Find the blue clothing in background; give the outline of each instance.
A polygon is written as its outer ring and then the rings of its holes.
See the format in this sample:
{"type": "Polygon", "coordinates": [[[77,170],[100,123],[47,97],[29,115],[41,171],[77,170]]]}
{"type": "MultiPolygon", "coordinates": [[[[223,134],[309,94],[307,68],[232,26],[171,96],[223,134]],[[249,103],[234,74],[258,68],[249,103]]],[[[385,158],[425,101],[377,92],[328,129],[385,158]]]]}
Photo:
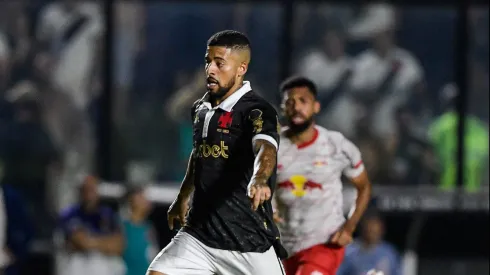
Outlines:
{"type": "Polygon", "coordinates": [[[401,271],[398,254],[394,248],[389,244],[383,242],[369,249],[363,248],[361,242],[357,242],[357,241],[347,247],[344,260],[337,273],[337,275],[365,275],[369,270],[374,269],[377,271],[382,271],[386,275],[401,275],[401,271]]]}
{"type": "Polygon", "coordinates": [[[80,205],[75,205],[62,212],[61,217],[61,228],[66,237],[70,236],[75,230],[82,229],[93,235],[108,235],[114,233],[119,232],[120,228],[117,215],[109,208],[100,206],[98,210],[91,213],[86,213],[80,205]]]}
{"type": "Polygon", "coordinates": [[[151,226],[146,222],[138,224],[133,223],[129,220],[123,220],[123,229],[126,245],[123,255],[123,259],[126,265],[126,275],[138,275],[145,274],[151,261],[155,255],[154,238],[151,226]]]}

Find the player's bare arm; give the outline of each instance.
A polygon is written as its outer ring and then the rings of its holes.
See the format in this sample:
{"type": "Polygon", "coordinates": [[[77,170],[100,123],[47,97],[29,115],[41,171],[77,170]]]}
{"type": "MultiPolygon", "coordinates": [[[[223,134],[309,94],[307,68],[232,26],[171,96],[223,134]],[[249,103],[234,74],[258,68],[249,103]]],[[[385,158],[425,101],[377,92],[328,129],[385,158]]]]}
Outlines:
{"type": "Polygon", "coordinates": [[[285,220],[282,219],[278,210],[277,199],[275,196],[272,196],[271,200],[273,209],[273,219],[275,223],[281,223],[285,220]]]}
{"type": "Polygon", "coordinates": [[[174,221],[178,220],[182,226],[185,221],[185,216],[189,208],[189,200],[191,195],[194,190],[194,157],[195,149],[191,153],[188,163],[187,170],[181,185],[179,193],[177,197],[169,208],[168,213],[168,226],[172,231],[174,227],[174,221]]]}
{"type": "Polygon", "coordinates": [[[371,184],[368,177],[366,170],[363,170],[359,176],[352,178],[350,178],[350,182],[354,185],[357,190],[357,197],[356,201],[355,210],[351,216],[345,223],[341,230],[340,230],[332,237],[331,242],[339,245],[344,246],[352,242],[352,235],[356,228],[359,222],[367,207],[371,197],[371,184]]]}
{"type": "Polygon", "coordinates": [[[265,140],[259,140],[261,139],[255,141],[254,147],[254,151],[257,153],[254,164],[254,172],[251,180],[249,184],[247,189],[248,195],[252,200],[252,208],[255,210],[265,201],[269,200],[271,197],[271,192],[270,188],[267,183],[268,180],[274,171],[276,164],[276,158],[277,154],[276,147],[271,143],[265,140]]]}
{"type": "Polygon", "coordinates": [[[371,184],[368,177],[366,170],[365,170],[358,176],[350,179],[350,182],[354,185],[357,190],[358,195],[356,201],[356,207],[354,212],[346,223],[346,228],[353,232],[357,226],[358,223],[365,211],[371,198],[371,184]]]}

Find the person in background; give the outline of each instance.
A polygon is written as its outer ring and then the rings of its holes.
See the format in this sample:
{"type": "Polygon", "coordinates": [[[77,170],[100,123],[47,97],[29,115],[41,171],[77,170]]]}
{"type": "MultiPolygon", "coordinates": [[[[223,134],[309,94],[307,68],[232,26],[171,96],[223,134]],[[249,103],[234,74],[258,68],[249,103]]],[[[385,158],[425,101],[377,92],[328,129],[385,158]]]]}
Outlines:
{"type": "Polygon", "coordinates": [[[303,77],[291,77],[283,82],[280,89],[283,95],[283,112],[288,125],[281,133],[281,146],[278,151],[277,178],[277,188],[273,201],[275,208],[276,222],[280,230],[282,243],[291,256],[284,261],[285,272],[289,275],[306,275],[315,274],[334,275],[343,259],[345,248],[352,240],[352,235],[370,200],[371,184],[363,164],[362,157],[357,147],[341,133],[329,130],[315,124],[315,115],[319,113],[321,104],[318,100],[318,91],[313,81],[303,77]],[[346,219],[344,215],[347,209],[343,209],[343,192],[342,175],[346,178],[358,195],[351,202],[354,206],[352,214],[346,219]]]}
{"type": "Polygon", "coordinates": [[[383,241],[384,229],[384,223],[381,217],[373,211],[369,213],[365,214],[363,221],[361,225],[362,230],[360,239],[356,241],[346,248],[346,252],[344,260],[337,273],[337,275],[364,275],[374,270],[385,275],[401,275],[401,270],[399,262],[399,256],[395,249],[388,243],[383,241]]]}
{"type": "Polygon", "coordinates": [[[123,231],[125,242],[125,247],[123,251],[123,259],[126,265],[126,275],[142,275],[146,273],[147,268],[151,262],[151,261],[158,253],[155,233],[151,225],[147,220],[148,215],[151,210],[151,204],[145,195],[144,188],[138,187],[128,188],[127,194],[124,199],[125,207],[124,211],[125,216],[122,222],[123,231]]]}
{"type": "Polygon", "coordinates": [[[349,28],[350,39],[367,39],[372,46],[355,57],[350,87],[354,100],[351,111],[359,113],[366,113],[373,132],[386,146],[389,151],[396,132],[395,110],[398,106],[406,103],[413,93],[414,89],[420,85],[424,79],[424,72],[420,62],[410,51],[403,48],[397,44],[396,33],[398,27],[397,22],[396,10],[393,6],[386,4],[369,4],[364,7],[365,14],[349,28]]]}
{"type": "Polygon", "coordinates": [[[104,207],[100,204],[98,192],[98,181],[95,177],[89,176],[83,180],[79,190],[80,194],[80,202],[62,212],[61,217],[61,226],[65,240],[65,245],[64,249],[66,254],[60,257],[59,274],[72,274],[70,275],[86,274],[123,275],[125,270],[122,261],[119,259],[123,249],[123,236],[120,228],[120,224],[116,215],[111,209],[104,207]]]}
{"type": "MultiPolygon", "coordinates": [[[[433,146],[439,162],[440,174],[439,187],[443,190],[452,190],[456,187],[457,163],[456,159],[458,142],[457,137],[459,115],[455,109],[455,104],[458,98],[459,89],[453,84],[448,84],[441,90],[441,102],[443,102],[444,112],[431,123],[429,130],[429,139],[433,146]]],[[[489,136],[488,127],[477,117],[470,114],[465,117],[465,145],[464,180],[463,184],[466,192],[475,192],[479,191],[484,180],[489,154],[489,136]]]]}
{"type": "Polygon", "coordinates": [[[397,123],[397,129],[395,137],[393,155],[389,157],[392,162],[391,180],[394,182],[409,185],[426,184],[434,182],[437,171],[437,162],[430,143],[426,139],[426,134],[417,133],[417,118],[410,110],[408,106],[402,105],[397,108],[395,116],[397,123]]]}
{"type": "Polygon", "coordinates": [[[317,117],[317,124],[323,127],[333,130],[342,132],[346,136],[351,137],[354,130],[350,122],[351,116],[356,116],[356,112],[345,111],[345,109],[352,106],[350,96],[347,89],[353,70],[352,66],[353,62],[352,58],[348,56],[345,50],[346,46],[346,34],[342,27],[336,22],[330,22],[329,27],[325,30],[322,47],[317,48],[307,53],[299,62],[297,73],[307,77],[317,84],[318,90],[318,100],[322,107],[322,109],[317,117]]]}

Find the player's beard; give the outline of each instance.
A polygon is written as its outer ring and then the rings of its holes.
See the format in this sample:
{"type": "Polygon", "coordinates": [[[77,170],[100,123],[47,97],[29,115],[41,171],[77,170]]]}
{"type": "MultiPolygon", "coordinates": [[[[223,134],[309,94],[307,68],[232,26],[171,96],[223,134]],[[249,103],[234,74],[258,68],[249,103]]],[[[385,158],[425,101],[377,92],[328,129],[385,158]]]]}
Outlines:
{"type": "Polygon", "coordinates": [[[218,99],[220,99],[226,95],[235,84],[235,78],[233,78],[226,84],[228,85],[221,86],[218,82],[218,90],[215,92],[210,91],[210,94],[211,98],[218,99]]]}
{"type": "Polygon", "coordinates": [[[299,134],[305,131],[312,125],[314,120],[312,116],[304,121],[303,123],[299,124],[295,123],[290,120],[288,122],[289,129],[292,133],[297,134],[299,134]]]}

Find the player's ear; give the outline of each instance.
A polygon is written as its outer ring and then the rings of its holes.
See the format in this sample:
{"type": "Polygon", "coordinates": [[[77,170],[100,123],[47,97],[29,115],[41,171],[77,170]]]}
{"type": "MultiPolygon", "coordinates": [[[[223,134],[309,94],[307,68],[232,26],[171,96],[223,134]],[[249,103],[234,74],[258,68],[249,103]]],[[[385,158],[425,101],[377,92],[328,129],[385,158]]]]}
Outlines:
{"type": "Polygon", "coordinates": [[[238,68],[238,74],[241,78],[242,77],[247,73],[248,69],[248,64],[246,62],[242,62],[238,68]]]}
{"type": "Polygon", "coordinates": [[[315,100],[314,107],[314,114],[318,114],[319,113],[321,109],[321,105],[320,102],[316,101],[315,100]]]}

